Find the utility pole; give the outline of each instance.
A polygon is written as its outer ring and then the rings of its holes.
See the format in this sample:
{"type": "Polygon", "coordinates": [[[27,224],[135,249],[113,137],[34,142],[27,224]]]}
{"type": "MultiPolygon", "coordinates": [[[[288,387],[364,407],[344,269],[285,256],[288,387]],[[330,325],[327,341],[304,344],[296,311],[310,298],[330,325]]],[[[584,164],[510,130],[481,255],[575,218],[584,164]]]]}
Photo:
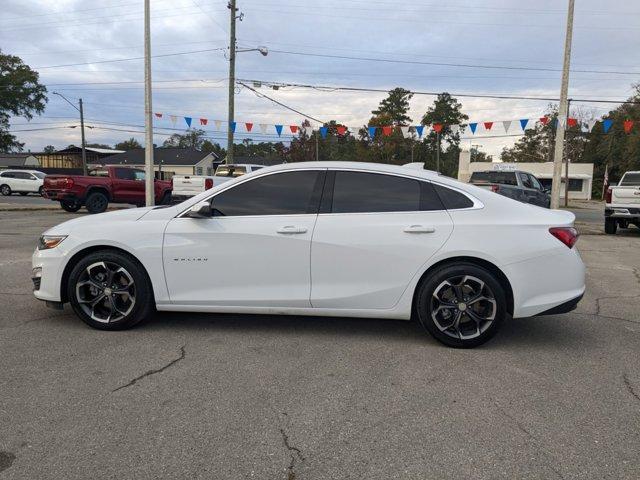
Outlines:
{"type": "Polygon", "coordinates": [[[145,200],[146,206],[153,206],[155,202],[154,182],[155,178],[154,171],[153,134],[152,93],[151,62],[150,35],[150,0],[144,0],[144,60],[145,82],[145,200]]]}
{"type": "Polygon", "coordinates": [[[82,98],[79,98],[79,108],[81,127],[81,144],[82,154],[83,173],[86,177],[87,175],[86,149],[85,132],[84,120],[83,109],[83,103],[82,98]]]}
{"type": "Polygon", "coordinates": [[[83,173],[86,177],[87,173],[86,150],[85,131],[83,109],[83,103],[82,98],[79,98],[79,106],[77,106],[67,98],[63,95],[58,92],[52,92],[52,93],[61,97],[62,98],[75,109],[79,112],[80,116],[81,128],[81,145],[82,161],[83,173]]]}
{"type": "MultiPolygon", "coordinates": [[[[565,156],[564,154],[565,160],[565,192],[564,198],[565,196],[564,206],[568,208],[569,200],[569,161],[570,163],[569,154],[569,150],[568,148],[565,156]]],[[[568,129],[568,120],[570,113],[570,107],[571,99],[567,99],[567,113],[565,119],[565,124],[568,129]]]]}
{"type": "Polygon", "coordinates": [[[436,132],[437,138],[437,143],[436,162],[436,169],[437,173],[440,173],[440,133],[438,132],[436,132]]]}
{"type": "Polygon", "coordinates": [[[564,52],[563,70],[561,83],[560,102],[558,114],[558,119],[556,131],[554,161],[551,198],[551,209],[557,209],[560,205],[560,195],[563,155],[565,134],[565,126],[568,109],[568,101],[567,101],[572,40],[573,22],[575,0],[569,0],[567,16],[567,22],[564,52]]]}
{"type": "Polygon", "coordinates": [[[232,164],[234,160],[234,133],[231,126],[234,121],[234,105],[235,83],[235,68],[236,46],[236,0],[229,0],[228,7],[230,11],[230,31],[229,54],[229,73],[228,96],[228,122],[227,149],[226,164],[232,164]]]}
{"type": "Polygon", "coordinates": [[[315,143],[316,157],[316,161],[319,161],[319,130],[315,135],[315,143]]]}

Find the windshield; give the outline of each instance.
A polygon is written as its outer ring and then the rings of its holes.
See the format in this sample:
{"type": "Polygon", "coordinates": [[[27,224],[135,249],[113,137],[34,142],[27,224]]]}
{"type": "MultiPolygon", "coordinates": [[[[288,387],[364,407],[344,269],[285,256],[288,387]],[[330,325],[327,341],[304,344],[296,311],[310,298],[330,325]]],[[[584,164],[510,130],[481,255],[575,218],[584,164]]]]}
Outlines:
{"type": "Polygon", "coordinates": [[[620,185],[621,186],[640,186],[640,173],[634,173],[626,173],[621,180],[620,185]]]}
{"type": "Polygon", "coordinates": [[[215,176],[220,177],[238,177],[242,175],[246,174],[246,167],[242,166],[228,165],[218,167],[215,173],[215,176]]]}

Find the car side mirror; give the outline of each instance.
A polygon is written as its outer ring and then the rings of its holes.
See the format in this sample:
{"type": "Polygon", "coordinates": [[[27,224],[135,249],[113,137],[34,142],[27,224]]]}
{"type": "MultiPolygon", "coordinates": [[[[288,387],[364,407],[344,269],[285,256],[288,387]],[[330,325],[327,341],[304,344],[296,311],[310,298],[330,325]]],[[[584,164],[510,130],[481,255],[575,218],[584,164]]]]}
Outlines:
{"type": "Polygon", "coordinates": [[[187,212],[185,216],[191,218],[210,218],[212,215],[211,205],[210,205],[209,201],[201,201],[190,208],[187,212]]]}

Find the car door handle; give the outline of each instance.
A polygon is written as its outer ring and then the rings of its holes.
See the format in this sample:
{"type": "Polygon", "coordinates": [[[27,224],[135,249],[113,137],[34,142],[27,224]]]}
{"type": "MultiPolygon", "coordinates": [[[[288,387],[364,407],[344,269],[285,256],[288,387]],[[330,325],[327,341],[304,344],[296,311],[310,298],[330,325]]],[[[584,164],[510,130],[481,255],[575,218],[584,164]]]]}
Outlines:
{"type": "Polygon", "coordinates": [[[303,234],[307,232],[307,228],[288,225],[290,226],[286,226],[280,227],[277,231],[277,233],[284,234],[303,234]]]}
{"type": "Polygon", "coordinates": [[[433,233],[435,232],[435,228],[431,226],[416,225],[412,225],[405,228],[404,227],[404,232],[409,233],[433,233]]]}

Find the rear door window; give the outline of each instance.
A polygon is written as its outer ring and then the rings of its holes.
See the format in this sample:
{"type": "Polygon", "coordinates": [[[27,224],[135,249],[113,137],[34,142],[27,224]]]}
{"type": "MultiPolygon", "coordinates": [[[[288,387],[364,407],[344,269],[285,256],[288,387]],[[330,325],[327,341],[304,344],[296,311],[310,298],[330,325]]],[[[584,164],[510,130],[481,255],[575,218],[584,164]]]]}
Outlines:
{"type": "Polygon", "coordinates": [[[475,205],[470,198],[459,192],[449,188],[435,184],[433,186],[444,206],[448,210],[471,208],[475,205]]]}

